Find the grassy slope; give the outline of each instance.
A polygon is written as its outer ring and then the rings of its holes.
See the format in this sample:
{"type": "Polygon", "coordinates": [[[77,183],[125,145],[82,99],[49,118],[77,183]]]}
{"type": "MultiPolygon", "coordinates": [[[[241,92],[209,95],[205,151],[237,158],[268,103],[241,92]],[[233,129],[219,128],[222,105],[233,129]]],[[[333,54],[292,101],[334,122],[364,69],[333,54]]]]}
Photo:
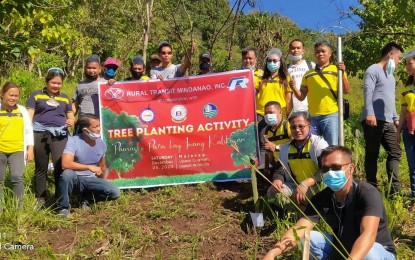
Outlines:
{"type": "MultiPolygon", "coordinates": [[[[6,189],[5,205],[0,217],[2,225],[0,243],[22,244],[35,244],[35,251],[0,250],[0,258],[9,259],[97,258],[108,259],[254,259],[262,255],[290,224],[288,220],[279,221],[273,218],[268,219],[265,229],[256,230],[247,226],[247,212],[252,209],[249,183],[234,183],[214,185],[210,183],[195,185],[175,186],[137,191],[124,191],[119,201],[99,204],[88,211],[75,208],[71,219],[61,220],[49,209],[37,211],[33,210],[35,199],[30,191],[32,188],[33,164],[29,164],[25,174],[25,182],[27,189],[23,210],[16,211],[10,201],[11,194],[6,189]]],[[[415,248],[414,207],[406,197],[385,201],[391,228],[399,254],[399,259],[415,259],[415,248]]],[[[361,129],[357,118],[362,104],[361,80],[351,79],[352,93],[348,95],[352,108],[352,118],[347,121],[345,128],[346,143],[355,153],[359,178],[363,177],[362,168],[364,156],[363,137],[357,133],[355,129],[361,129]]],[[[401,163],[401,179],[407,192],[409,185],[405,153],[401,163]]],[[[379,162],[380,179],[386,181],[385,164],[386,153],[382,150],[379,162]]],[[[75,83],[65,85],[65,93],[72,93],[75,83]]],[[[286,259],[299,259],[298,252],[286,259]]],[[[11,187],[9,182],[5,182],[7,187],[11,187]]]]}

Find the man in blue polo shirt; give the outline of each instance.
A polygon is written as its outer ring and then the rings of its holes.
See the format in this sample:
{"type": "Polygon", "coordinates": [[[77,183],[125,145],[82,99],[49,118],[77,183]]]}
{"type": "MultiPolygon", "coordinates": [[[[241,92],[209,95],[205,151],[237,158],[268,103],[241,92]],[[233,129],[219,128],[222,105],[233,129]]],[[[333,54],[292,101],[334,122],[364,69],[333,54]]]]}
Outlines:
{"type": "Polygon", "coordinates": [[[106,144],[100,137],[100,120],[96,116],[87,114],[78,120],[78,123],[82,133],[69,138],[68,142],[62,156],[62,167],[65,169],[61,176],[59,183],[59,194],[60,199],[59,204],[60,208],[59,215],[64,218],[70,215],[69,209],[70,205],[70,195],[73,193],[78,193],[82,195],[87,204],[105,200],[116,200],[120,195],[120,189],[104,179],[106,169],[105,160],[106,144]]]}

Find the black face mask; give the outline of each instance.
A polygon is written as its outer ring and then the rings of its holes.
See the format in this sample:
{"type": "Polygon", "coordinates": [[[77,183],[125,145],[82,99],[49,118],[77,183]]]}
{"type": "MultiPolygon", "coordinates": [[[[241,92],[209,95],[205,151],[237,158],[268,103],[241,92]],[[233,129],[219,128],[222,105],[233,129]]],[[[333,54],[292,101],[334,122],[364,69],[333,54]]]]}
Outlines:
{"type": "Polygon", "coordinates": [[[209,70],[210,68],[210,64],[207,62],[202,62],[199,66],[200,70],[209,70]]]}
{"type": "Polygon", "coordinates": [[[134,79],[140,79],[142,77],[143,73],[144,72],[138,72],[134,70],[131,70],[131,74],[134,79]]]}
{"type": "Polygon", "coordinates": [[[98,74],[93,76],[86,74],[85,73],[85,77],[90,80],[96,80],[97,79],[99,75],[98,74]]]}

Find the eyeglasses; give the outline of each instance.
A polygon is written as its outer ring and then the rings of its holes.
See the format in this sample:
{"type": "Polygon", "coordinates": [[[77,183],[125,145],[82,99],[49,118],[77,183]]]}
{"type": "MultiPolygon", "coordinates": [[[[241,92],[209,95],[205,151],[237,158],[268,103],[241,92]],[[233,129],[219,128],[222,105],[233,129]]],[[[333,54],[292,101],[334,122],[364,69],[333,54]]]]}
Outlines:
{"type": "Polygon", "coordinates": [[[47,74],[57,75],[64,76],[64,74],[65,74],[63,70],[59,68],[50,68],[49,70],[48,68],[47,74]]]}
{"type": "Polygon", "coordinates": [[[165,54],[169,55],[172,55],[172,52],[162,52],[164,51],[160,52],[162,55],[167,55],[165,54]]]}
{"type": "Polygon", "coordinates": [[[271,62],[276,63],[280,61],[276,59],[267,59],[268,64],[269,63],[271,62]]]}
{"type": "Polygon", "coordinates": [[[292,130],[296,130],[297,128],[301,130],[303,130],[306,126],[310,126],[308,124],[306,125],[291,125],[290,128],[292,130]]]}
{"type": "Polygon", "coordinates": [[[338,171],[342,170],[343,167],[352,163],[347,163],[345,164],[333,164],[329,166],[323,165],[321,167],[321,172],[325,173],[331,170],[334,171],[338,171]]]}

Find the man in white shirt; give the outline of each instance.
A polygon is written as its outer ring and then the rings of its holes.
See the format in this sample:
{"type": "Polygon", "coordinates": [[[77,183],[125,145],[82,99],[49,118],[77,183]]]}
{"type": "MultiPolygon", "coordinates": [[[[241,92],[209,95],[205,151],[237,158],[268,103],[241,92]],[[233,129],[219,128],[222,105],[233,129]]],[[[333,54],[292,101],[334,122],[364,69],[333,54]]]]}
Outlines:
{"type": "MultiPolygon", "coordinates": [[[[291,61],[287,68],[291,78],[295,81],[290,81],[290,85],[295,85],[297,89],[300,89],[302,80],[302,78],[306,72],[310,70],[315,68],[315,63],[313,62],[307,61],[303,59],[304,51],[304,43],[299,39],[295,39],[290,42],[289,47],[289,51],[290,53],[287,58],[291,61]]],[[[294,95],[292,95],[293,101],[293,112],[298,111],[308,111],[308,102],[306,97],[303,101],[299,101],[294,95]]]]}

